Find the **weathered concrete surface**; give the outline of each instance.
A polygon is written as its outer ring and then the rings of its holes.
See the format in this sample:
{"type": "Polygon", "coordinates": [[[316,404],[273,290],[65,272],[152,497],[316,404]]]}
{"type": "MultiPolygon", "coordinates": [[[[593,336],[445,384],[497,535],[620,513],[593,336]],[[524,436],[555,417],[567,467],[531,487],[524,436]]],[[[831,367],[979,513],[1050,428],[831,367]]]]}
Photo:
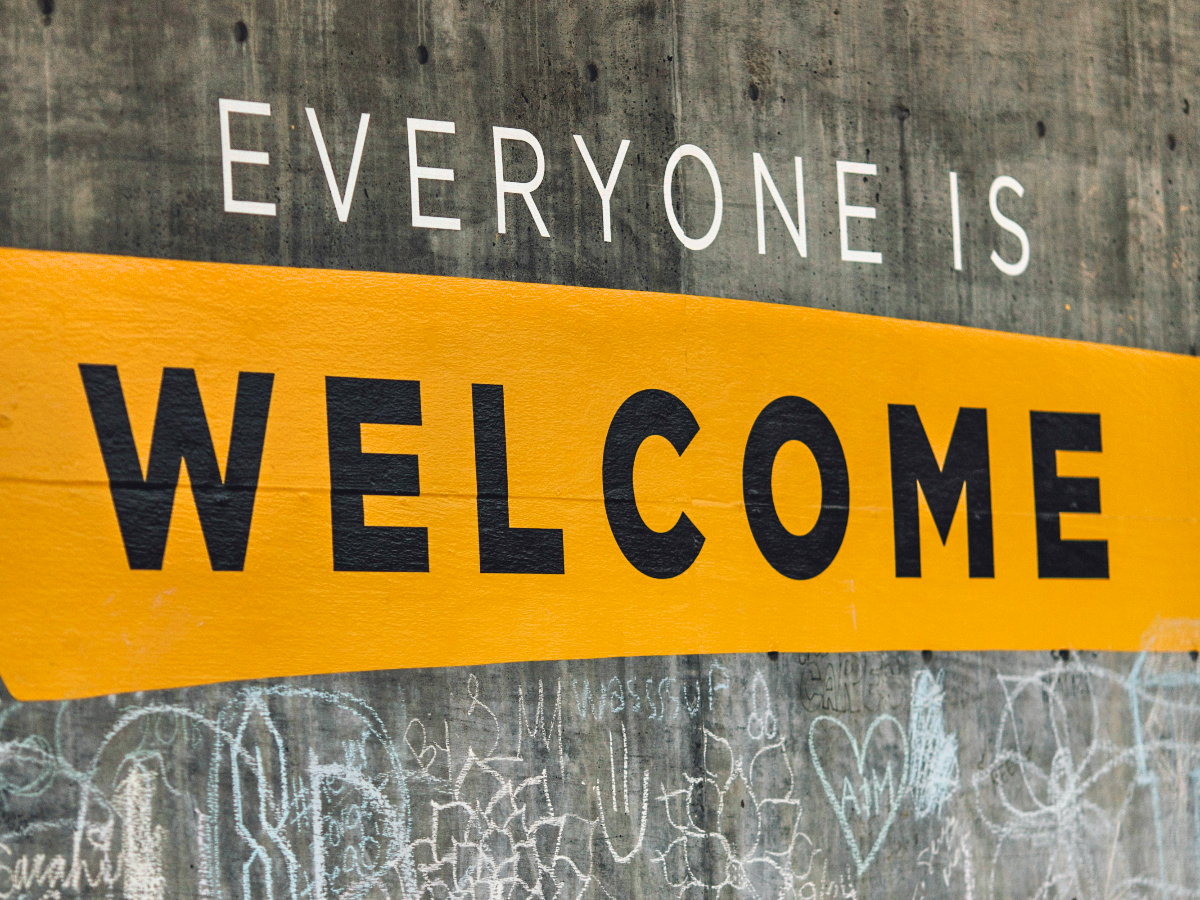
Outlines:
{"type": "MultiPolygon", "coordinates": [[[[794,303],[1188,352],[1199,342],[1197,224],[1200,8],[1182,2],[1049,0],[1040,3],[858,2],[546,2],[542,0],[346,3],[311,0],[129,4],[73,0],[3,0],[0,6],[0,242],[20,246],[277,264],[361,268],[665,290],[794,303]],[[686,141],[706,149],[722,176],[726,220],[708,250],[684,251],[668,226],[661,189],[665,162],[686,141]],[[546,148],[546,179],[536,197],[551,237],[540,237],[519,197],[509,197],[510,233],[497,235],[491,127],[528,128],[546,148]],[[762,152],[784,197],[795,203],[792,156],[804,156],[810,256],[801,260],[768,200],[768,254],[757,254],[751,152],[762,152]],[[234,117],[233,146],[268,151],[270,167],[235,165],[238,195],[278,203],[276,219],[223,213],[218,97],[270,102],[272,118],[234,117]],[[457,135],[421,137],[422,164],[454,167],[455,183],[424,182],[425,211],[462,217],[460,233],[414,229],[410,220],[406,118],[454,120],[457,135]],[[850,188],[848,202],[878,204],[878,219],[852,223],[853,244],[884,253],[881,267],[840,261],[834,166],[837,159],[876,162],[880,175],[850,188]],[[338,222],[303,108],[315,107],[343,185],[361,112],[372,114],[349,222],[338,222]],[[988,186],[1000,174],[1017,177],[1027,194],[1003,193],[1000,206],[1031,235],[1031,266],[1017,279],[1004,275],[989,261],[994,248],[1013,261],[1020,249],[988,212],[988,186]],[[570,136],[582,134],[606,175],[623,137],[633,142],[613,198],[614,240],[602,241],[599,198],[570,136]],[[961,180],[964,269],[952,270],[948,174],[953,169],[961,180]]],[[[682,167],[681,220],[698,237],[710,222],[713,191],[697,162],[682,167]]],[[[532,154],[515,146],[511,163],[518,178],[532,175],[532,154]]]]}
{"type": "MultiPolygon", "coordinates": [[[[0,242],[4,245],[254,263],[360,268],[675,291],[794,303],[1194,353],[1199,337],[1196,218],[1200,6],[1157,2],[909,3],[650,0],[640,3],[459,2],[106,2],[0,0],[0,242]],[[670,152],[689,141],[709,152],[723,180],[724,225],[708,250],[685,251],[668,226],[661,183],[670,152]],[[497,235],[491,127],[528,128],[546,148],[546,180],[535,196],[551,237],[541,238],[519,197],[508,198],[509,234],[497,235]],[[275,219],[223,213],[218,97],[270,102],[271,119],[236,118],[232,145],[271,153],[271,167],[236,166],[237,195],[279,204],[275,219]],[[752,152],[762,152],[784,197],[793,203],[792,157],[804,156],[809,258],[801,259],[769,203],[766,256],[756,249],[752,152]],[[454,184],[424,183],[424,212],[462,217],[459,233],[411,228],[406,117],[456,121],[455,137],[423,136],[422,163],[456,169],[454,184]],[[879,176],[853,184],[850,202],[878,205],[878,219],[852,225],[855,246],[883,252],[879,267],[840,260],[835,160],[876,162],[879,176]],[[360,112],[372,115],[349,222],[338,222],[303,108],[316,108],[343,186],[360,112]],[[1001,201],[1032,241],[1029,270],[1009,278],[989,261],[994,248],[1011,262],[1020,248],[988,214],[987,189],[997,175],[1015,176],[1027,192],[1001,201]],[[633,142],[613,197],[613,242],[602,241],[599,199],[570,135],[581,133],[606,174],[622,138],[633,142]],[[964,269],[952,269],[948,172],[960,174],[964,269]]],[[[661,897],[761,900],[1197,898],[1200,894],[1200,669],[1188,656],[1061,656],[1044,653],[634,659],[334,676],[47,705],[0,706],[0,898],[336,898],[496,900],[661,897]]],[[[680,170],[679,215],[692,236],[707,229],[713,197],[702,169],[690,161],[680,170]]],[[[531,157],[513,151],[511,178],[531,176],[531,157]]]]}
{"type": "Polygon", "coordinates": [[[478,900],[659,897],[786,900],[1195,897],[1200,849],[1200,668],[1184,655],[1150,657],[1041,654],[911,654],[861,656],[755,656],[609,660],[334,676],[52,704],[0,706],[0,896],[30,898],[88,895],[135,898],[384,897],[478,900]]]}

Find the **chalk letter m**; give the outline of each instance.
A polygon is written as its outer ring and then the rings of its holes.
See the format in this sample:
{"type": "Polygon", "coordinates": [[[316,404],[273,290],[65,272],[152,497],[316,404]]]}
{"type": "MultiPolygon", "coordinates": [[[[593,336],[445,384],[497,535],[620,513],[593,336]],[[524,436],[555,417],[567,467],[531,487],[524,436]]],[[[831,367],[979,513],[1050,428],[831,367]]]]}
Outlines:
{"type": "Polygon", "coordinates": [[[162,566],[181,462],[185,462],[213,571],[242,571],[256,493],[274,375],[242,372],[239,377],[225,479],[221,476],[194,369],[164,368],[145,478],[142,470],[116,366],[80,364],[80,370],[110,484],[111,493],[130,568],[137,570],[159,570],[162,566]]]}

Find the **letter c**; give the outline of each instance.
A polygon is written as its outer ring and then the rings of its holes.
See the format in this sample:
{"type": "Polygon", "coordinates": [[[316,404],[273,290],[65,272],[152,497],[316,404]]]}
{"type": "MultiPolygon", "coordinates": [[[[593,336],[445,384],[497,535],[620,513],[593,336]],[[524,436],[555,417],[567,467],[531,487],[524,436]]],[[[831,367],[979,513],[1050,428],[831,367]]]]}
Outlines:
{"type": "Polygon", "coordinates": [[[657,435],[666,438],[678,454],[682,455],[699,429],[696,419],[686,405],[674,395],[662,390],[648,389],[634,394],[624,401],[613,418],[607,434],[603,457],[603,490],[607,517],[615,540],[628,561],[643,574],[662,579],[678,576],[690,568],[706,540],[685,513],[681,513],[674,526],[666,532],[657,532],[648,527],[638,511],[634,494],[633,473],[637,452],[646,438],[657,435]]]}

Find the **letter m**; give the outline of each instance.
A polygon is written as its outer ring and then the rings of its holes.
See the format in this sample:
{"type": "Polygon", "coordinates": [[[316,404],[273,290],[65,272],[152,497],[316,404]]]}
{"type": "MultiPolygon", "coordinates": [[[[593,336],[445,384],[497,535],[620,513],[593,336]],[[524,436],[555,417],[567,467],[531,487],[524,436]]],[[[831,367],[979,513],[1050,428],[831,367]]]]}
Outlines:
{"type": "Polygon", "coordinates": [[[142,470],[116,366],[80,364],[80,370],[107,473],[118,522],[131,570],[161,569],[181,464],[186,461],[194,498],[213,571],[239,571],[243,569],[259,474],[274,375],[242,372],[239,376],[226,470],[222,480],[194,369],[164,367],[145,477],[142,470]]]}
{"type": "Polygon", "coordinates": [[[915,406],[888,404],[894,527],[896,577],[921,577],[918,484],[925,498],[944,546],[964,489],[966,494],[969,577],[994,577],[993,533],[990,483],[990,469],[986,409],[960,408],[943,464],[939,465],[915,406]]]}

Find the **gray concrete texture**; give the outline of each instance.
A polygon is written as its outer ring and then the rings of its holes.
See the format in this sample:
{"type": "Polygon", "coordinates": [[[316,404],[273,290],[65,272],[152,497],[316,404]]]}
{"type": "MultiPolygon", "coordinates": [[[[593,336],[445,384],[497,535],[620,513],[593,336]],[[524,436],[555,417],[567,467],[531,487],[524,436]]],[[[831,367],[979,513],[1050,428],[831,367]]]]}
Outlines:
{"type": "MultiPolygon", "coordinates": [[[[321,0],[124,3],[72,0],[1,0],[0,21],[0,240],[18,246],[226,261],[385,270],[669,291],[791,303],[1187,352],[1199,342],[1196,156],[1200,143],[1200,8],[1177,2],[1066,0],[986,2],[644,0],[640,3],[489,0],[340,3],[321,0]],[[725,203],[721,233],[704,251],[685,251],[666,222],[662,182],[667,157],[684,142],[703,147],[720,172],[725,203]],[[546,180],[535,196],[551,237],[541,238],[519,197],[509,197],[510,232],[498,236],[491,127],[527,128],[545,147],[546,180]],[[238,196],[278,203],[275,219],[223,213],[218,104],[220,96],[271,103],[271,119],[234,116],[232,146],[271,153],[270,166],[235,165],[238,196]],[[768,200],[768,254],[757,255],[751,153],[761,152],[795,216],[794,155],[804,157],[810,255],[801,260],[768,200]],[[406,118],[454,120],[457,134],[421,137],[422,164],[455,168],[455,183],[423,182],[424,211],[462,218],[460,233],[411,227],[406,118]],[[851,224],[854,244],[883,252],[882,266],[841,261],[834,163],[839,159],[876,163],[879,176],[849,185],[848,203],[878,206],[878,219],[851,224]],[[314,107],[343,185],[362,112],[372,115],[349,221],[338,221],[303,109],[314,107]],[[1000,207],[1030,233],[1031,263],[1020,277],[1005,276],[989,260],[993,248],[1012,262],[1020,248],[988,213],[988,188],[997,175],[1013,176],[1027,189],[1024,198],[1004,191],[1000,207]],[[613,196],[613,241],[602,240],[599,197],[571,137],[581,133],[606,175],[622,138],[632,143],[613,196]],[[962,181],[963,270],[952,269],[948,172],[962,181]]],[[[712,218],[713,191],[701,165],[689,159],[680,168],[679,217],[692,236],[703,234],[712,218]]],[[[516,179],[533,175],[532,153],[513,144],[508,163],[516,179]]]]}
{"type": "MultiPolygon", "coordinates": [[[[1200,6],[1168,2],[801,2],[476,0],[355,4],[316,0],[122,4],[92,0],[0,0],[0,243],[10,246],[283,265],[353,268],[658,290],[781,302],[1195,353],[1198,335],[1196,215],[1200,6]],[[707,250],[685,250],[667,223],[662,180],[667,157],[684,142],[703,147],[721,175],[725,220],[707,250]],[[541,237],[519,196],[508,198],[509,233],[497,234],[491,127],[527,128],[545,147],[546,179],[535,196],[551,237],[541,237]],[[270,166],[235,166],[238,197],[277,203],[273,219],[223,212],[218,97],[271,103],[271,118],[233,117],[232,146],[269,152],[270,166]],[[803,156],[809,255],[801,258],[768,200],[766,255],[757,254],[752,152],[760,152],[795,216],[794,156],[803,156]],[[411,227],[407,117],[455,121],[456,135],[421,137],[422,164],[455,168],[454,183],[424,182],[423,213],[462,218],[458,233],[411,227]],[[854,246],[883,253],[882,265],[843,262],[839,250],[836,160],[876,163],[878,175],[848,184],[849,203],[878,206],[878,219],[851,224],[854,246]],[[338,221],[303,108],[315,108],[342,186],[362,113],[371,115],[349,221],[338,221]],[[1018,179],[1026,194],[1004,193],[1000,205],[1030,236],[1029,269],[1011,278],[990,262],[993,249],[1012,262],[1021,248],[988,212],[988,186],[1001,174],[1018,179]],[[573,142],[581,134],[606,175],[622,138],[632,143],[613,195],[613,241],[602,241],[600,200],[573,142]],[[953,270],[948,172],[960,181],[964,268],[953,270]]],[[[1200,896],[1200,666],[1188,655],[1047,652],[629,659],[339,675],[47,704],[0,703],[0,900],[223,898],[471,900],[868,900],[1192,900],[1200,896]]],[[[715,199],[703,168],[684,161],[673,199],[689,235],[706,231],[715,199]]],[[[533,175],[529,149],[513,144],[505,163],[513,180],[533,175]]]]}
{"type": "Polygon", "coordinates": [[[757,900],[1193,898],[1200,859],[1200,668],[1185,655],[905,654],[641,658],[325,676],[48,704],[0,705],[0,896],[18,898],[409,898],[423,900],[615,900],[674,897],[683,900],[757,900]]]}

